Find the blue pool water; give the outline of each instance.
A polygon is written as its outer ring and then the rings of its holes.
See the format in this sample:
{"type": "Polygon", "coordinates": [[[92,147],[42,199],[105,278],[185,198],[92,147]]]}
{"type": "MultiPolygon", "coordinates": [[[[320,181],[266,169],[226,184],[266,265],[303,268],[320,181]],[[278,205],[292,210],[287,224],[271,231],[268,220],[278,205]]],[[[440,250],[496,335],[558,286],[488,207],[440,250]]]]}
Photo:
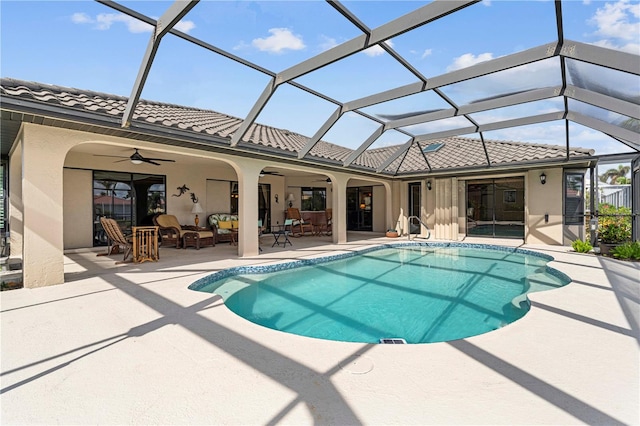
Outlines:
{"type": "Polygon", "coordinates": [[[546,266],[551,257],[523,250],[465,244],[414,243],[384,247],[341,258],[335,256],[329,261],[303,261],[270,267],[238,268],[209,276],[191,285],[192,289],[219,294],[230,310],[252,322],[274,329],[305,336],[331,340],[371,343],[378,343],[381,338],[403,338],[408,343],[424,343],[454,340],[492,331],[522,318],[530,308],[526,293],[557,288],[571,282],[567,276],[546,266]]]}

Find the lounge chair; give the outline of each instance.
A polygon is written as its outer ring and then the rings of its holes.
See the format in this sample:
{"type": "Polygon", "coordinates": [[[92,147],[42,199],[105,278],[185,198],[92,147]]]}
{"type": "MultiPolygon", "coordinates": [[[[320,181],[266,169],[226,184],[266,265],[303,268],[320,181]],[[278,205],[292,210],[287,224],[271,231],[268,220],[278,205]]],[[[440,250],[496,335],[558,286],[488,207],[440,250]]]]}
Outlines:
{"type": "Polygon", "coordinates": [[[306,229],[309,233],[313,234],[313,225],[309,222],[305,222],[301,216],[300,212],[298,208],[287,208],[287,219],[292,219],[292,224],[291,231],[295,237],[296,229],[299,231],[297,236],[303,236],[306,229]]]}
{"type": "Polygon", "coordinates": [[[104,217],[100,217],[101,224],[108,238],[109,246],[107,253],[98,254],[98,256],[102,256],[116,254],[120,253],[121,248],[124,252],[124,257],[122,262],[126,262],[128,257],[132,254],[133,245],[132,243],[131,236],[125,236],[117,222],[113,219],[104,217]]]}
{"type": "Polygon", "coordinates": [[[186,234],[190,243],[198,249],[202,246],[209,245],[215,246],[214,232],[207,230],[202,230],[202,228],[197,228],[193,226],[181,226],[175,215],[161,214],[154,218],[154,222],[159,228],[159,232],[162,238],[162,246],[171,246],[175,245],[176,248],[180,248],[184,240],[186,234]]]}

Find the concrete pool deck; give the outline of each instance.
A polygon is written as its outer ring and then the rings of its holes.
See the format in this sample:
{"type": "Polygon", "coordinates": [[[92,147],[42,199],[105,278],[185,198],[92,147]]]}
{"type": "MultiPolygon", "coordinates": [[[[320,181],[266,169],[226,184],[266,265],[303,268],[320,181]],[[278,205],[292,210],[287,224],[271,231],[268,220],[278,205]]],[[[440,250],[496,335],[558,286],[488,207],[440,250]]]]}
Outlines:
{"type": "MultiPolygon", "coordinates": [[[[532,309],[524,318],[495,332],[451,342],[413,345],[377,345],[324,341],[278,332],[249,323],[227,310],[219,296],[186,289],[191,282],[214,271],[237,265],[262,264],[356,249],[394,240],[349,234],[349,244],[333,245],[328,237],[293,238],[293,247],[270,247],[268,236],[264,236],[262,255],[252,258],[237,258],[234,247],[224,244],[197,250],[162,249],[159,263],[115,265],[120,256],[96,257],[94,250],[65,254],[65,285],[0,292],[1,350],[1,424],[210,424],[243,425],[288,424],[370,425],[451,424],[640,424],[640,375],[639,340],[640,264],[571,252],[566,246],[522,246],[555,257],[549,265],[569,275],[574,281],[563,288],[531,295],[532,309]]],[[[494,243],[490,240],[470,240],[466,242],[494,243]]]]}

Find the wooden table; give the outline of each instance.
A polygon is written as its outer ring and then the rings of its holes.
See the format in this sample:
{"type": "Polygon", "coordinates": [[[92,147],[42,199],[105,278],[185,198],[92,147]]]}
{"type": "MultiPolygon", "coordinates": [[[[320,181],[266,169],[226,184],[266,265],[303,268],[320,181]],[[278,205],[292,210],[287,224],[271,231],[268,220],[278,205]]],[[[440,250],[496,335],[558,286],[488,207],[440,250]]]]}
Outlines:
{"type": "Polygon", "coordinates": [[[133,255],[132,255],[134,264],[146,261],[159,261],[158,240],[158,226],[132,226],[133,236],[133,255]]]}

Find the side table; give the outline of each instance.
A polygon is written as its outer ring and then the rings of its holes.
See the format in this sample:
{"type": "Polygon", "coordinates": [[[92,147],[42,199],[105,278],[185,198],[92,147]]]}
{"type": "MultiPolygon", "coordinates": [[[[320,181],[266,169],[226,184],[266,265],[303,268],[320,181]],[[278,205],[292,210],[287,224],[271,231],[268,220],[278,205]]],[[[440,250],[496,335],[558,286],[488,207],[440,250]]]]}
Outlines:
{"type": "Polygon", "coordinates": [[[132,240],[133,246],[133,263],[139,263],[145,261],[158,261],[159,257],[158,244],[158,226],[139,226],[135,227],[132,227],[133,236],[132,240]]]}

